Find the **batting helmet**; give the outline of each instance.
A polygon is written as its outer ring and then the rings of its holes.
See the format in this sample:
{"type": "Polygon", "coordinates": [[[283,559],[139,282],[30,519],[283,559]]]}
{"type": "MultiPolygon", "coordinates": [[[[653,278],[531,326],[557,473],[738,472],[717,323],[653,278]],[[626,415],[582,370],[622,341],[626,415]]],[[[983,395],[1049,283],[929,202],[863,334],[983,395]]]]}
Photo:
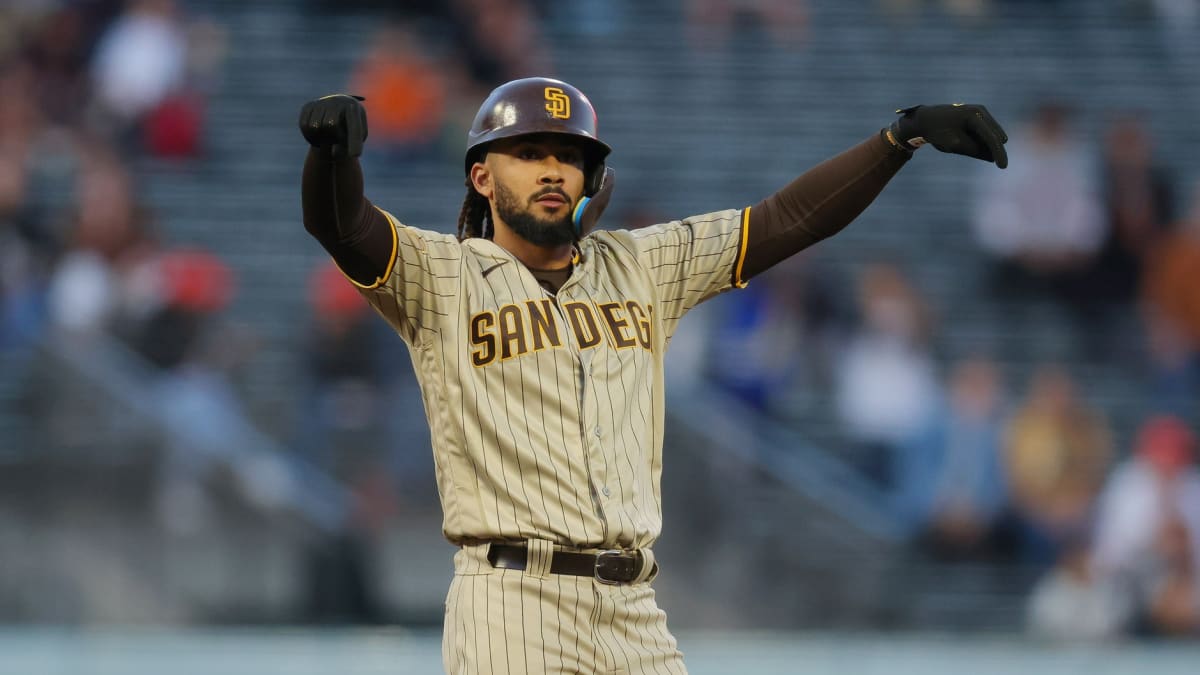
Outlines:
{"type": "Polygon", "coordinates": [[[585,152],[585,196],[592,197],[600,190],[605,181],[606,167],[604,161],[612,149],[597,138],[597,116],[589,99],[574,86],[560,80],[541,77],[533,77],[510,81],[494,89],[483,103],[476,115],[468,135],[465,168],[468,174],[472,165],[485,154],[487,144],[495,140],[529,134],[544,133],[566,134],[581,139],[585,152]]]}
{"type": "Polygon", "coordinates": [[[610,200],[615,177],[613,170],[605,166],[605,159],[612,149],[597,138],[597,116],[589,99],[574,86],[560,80],[540,76],[510,81],[494,89],[479,108],[469,132],[465,160],[465,171],[468,177],[468,191],[459,225],[460,237],[481,235],[476,220],[484,216],[478,209],[485,208],[474,201],[480,197],[470,185],[470,170],[474,163],[483,159],[488,144],[496,140],[529,134],[552,133],[569,135],[581,140],[585,157],[585,183],[584,196],[577,205],[572,215],[576,236],[582,236],[593,228],[610,200]]]}

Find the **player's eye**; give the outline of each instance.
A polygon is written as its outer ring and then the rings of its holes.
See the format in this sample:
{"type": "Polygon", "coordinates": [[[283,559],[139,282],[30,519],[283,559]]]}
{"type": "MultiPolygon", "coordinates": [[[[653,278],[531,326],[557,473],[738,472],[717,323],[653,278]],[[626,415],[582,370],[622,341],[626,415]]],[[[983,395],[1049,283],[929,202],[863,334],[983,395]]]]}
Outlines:
{"type": "Polygon", "coordinates": [[[573,148],[561,150],[556,154],[560,162],[582,167],[583,163],[583,157],[580,150],[573,148]]]}
{"type": "Polygon", "coordinates": [[[524,146],[517,149],[517,158],[524,160],[536,160],[542,158],[543,153],[533,146],[524,146]]]}

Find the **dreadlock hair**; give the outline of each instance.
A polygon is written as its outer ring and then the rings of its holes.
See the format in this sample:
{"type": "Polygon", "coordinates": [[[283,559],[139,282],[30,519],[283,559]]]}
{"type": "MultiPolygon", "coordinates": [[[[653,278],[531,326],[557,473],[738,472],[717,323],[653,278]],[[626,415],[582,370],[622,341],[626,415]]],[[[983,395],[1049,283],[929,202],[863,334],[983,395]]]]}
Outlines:
{"type": "Polygon", "coordinates": [[[493,235],[493,228],[484,226],[490,224],[490,205],[488,200],[476,191],[469,177],[465,181],[467,193],[464,199],[458,223],[458,237],[459,241],[475,237],[482,237],[490,239],[493,235]]]}

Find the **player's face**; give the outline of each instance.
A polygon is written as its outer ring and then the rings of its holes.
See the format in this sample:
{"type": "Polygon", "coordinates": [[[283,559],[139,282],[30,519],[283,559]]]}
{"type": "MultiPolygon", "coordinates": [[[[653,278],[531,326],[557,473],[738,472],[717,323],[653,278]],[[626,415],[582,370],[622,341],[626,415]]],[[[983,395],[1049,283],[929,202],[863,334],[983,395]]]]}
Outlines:
{"type": "Polygon", "coordinates": [[[500,141],[490,147],[485,163],[490,171],[492,197],[498,219],[522,238],[534,244],[551,246],[571,243],[575,237],[571,217],[575,204],[583,195],[584,172],[584,157],[582,149],[570,139],[551,134],[541,134],[500,141]]]}

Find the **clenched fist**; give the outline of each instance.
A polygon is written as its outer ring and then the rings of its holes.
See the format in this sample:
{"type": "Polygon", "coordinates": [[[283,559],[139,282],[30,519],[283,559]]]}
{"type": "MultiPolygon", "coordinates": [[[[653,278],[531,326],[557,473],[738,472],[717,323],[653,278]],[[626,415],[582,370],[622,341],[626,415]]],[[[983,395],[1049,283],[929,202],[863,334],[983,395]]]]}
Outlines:
{"type": "Polygon", "coordinates": [[[367,118],[362,97],[344,94],[334,94],[304,103],[299,116],[299,129],[309,144],[325,152],[334,159],[353,158],[361,155],[364,142],[368,135],[367,118]]]}

